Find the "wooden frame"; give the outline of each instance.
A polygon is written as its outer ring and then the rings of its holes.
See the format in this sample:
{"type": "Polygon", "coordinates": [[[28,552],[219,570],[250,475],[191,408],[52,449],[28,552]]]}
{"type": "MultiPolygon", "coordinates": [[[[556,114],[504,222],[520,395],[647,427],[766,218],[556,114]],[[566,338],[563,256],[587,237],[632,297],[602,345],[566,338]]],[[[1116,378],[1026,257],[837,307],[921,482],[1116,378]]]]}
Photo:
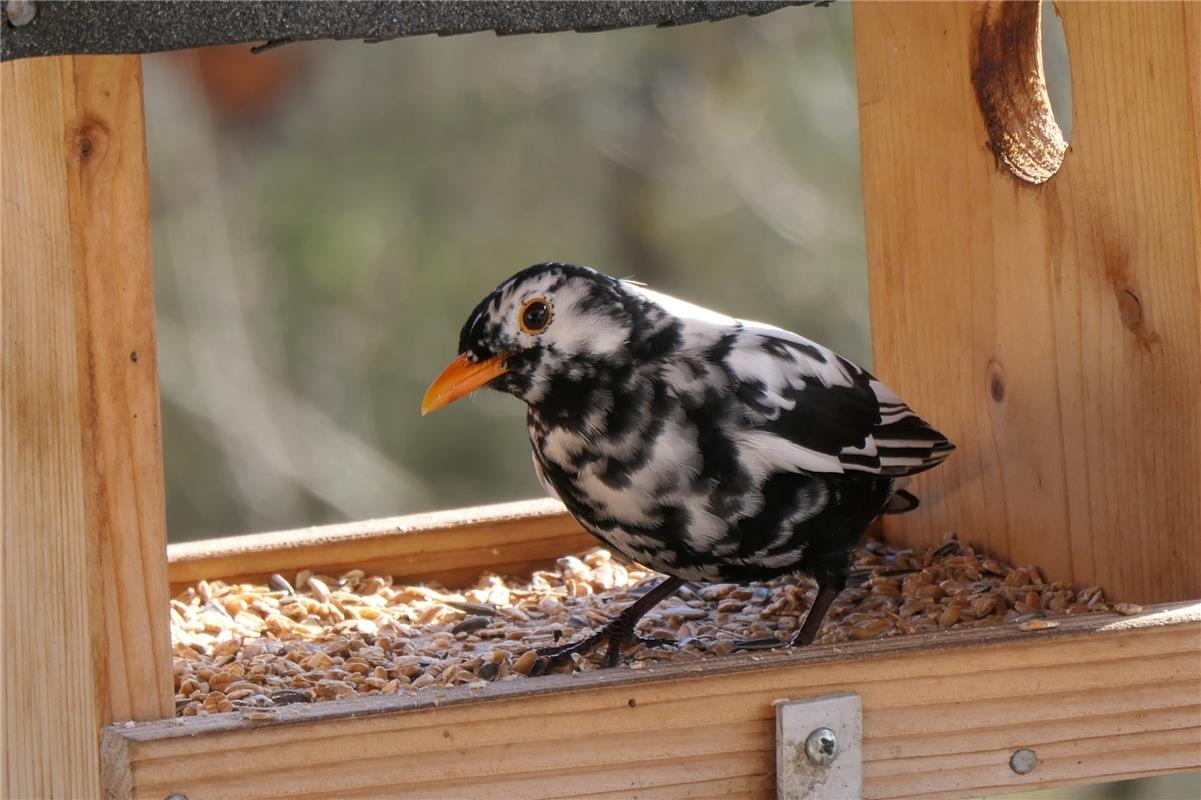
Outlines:
{"type": "MultiPolygon", "coordinates": [[[[552,504],[513,506],[175,547],[166,561],[139,60],[135,56],[74,57],[6,62],[0,68],[5,108],[0,286],[0,586],[5,796],[277,796],[283,794],[537,796],[608,793],[660,797],[771,794],[771,701],[843,690],[858,692],[864,707],[865,793],[870,797],[948,797],[1201,768],[1201,573],[1201,463],[1201,63],[1201,6],[1169,3],[1067,5],[1061,9],[1073,63],[1074,139],[1057,171],[1012,175],[991,90],[989,55],[1032,47],[1029,8],[988,3],[854,6],[876,370],[962,445],[948,466],[922,477],[923,511],[888,534],[919,545],[951,528],[1009,560],[1040,563],[1052,577],[1101,584],[1119,598],[1154,604],[1137,617],[1076,617],[1038,634],[1000,628],[728,659],[708,665],[544,678],[536,682],[282,709],[270,723],[230,716],[173,720],[166,594],[170,582],[350,565],[457,583],[482,569],[525,570],[590,541],[552,504]],[[1040,763],[1023,777],[1006,766],[1013,748],[1035,748],[1040,763]]],[[[1001,81],[1027,85],[1042,63],[1027,53],[1001,81]]]]}
{"type": "Polygon", "coordinates": [[[0,558],[3,570],[3,691],[5,756],[1,781],[6,797],[99,795],[97,728],[115,720],[165,718],[173,712],[165,550],[166,534],[148,219],[148,196],[139,57],[74,57],[0,64],[5,123],[2,139],[3,234],[0,282],[0,451],[0,558]]]}
{"type": "Polygon", "coordinates": [[[347,524],[177,544],[169,546],[169,575],[173,593],[198,580],[219,577],[229,580],[266,580],[273,573],[294,572],[317,565],[335,575],[357,567],[374,574],[387,574],[413,581],[438,580],[449,586],[466,584],[485,571],[511,575],[549,564],[562,555],[597,545],[596,540],[567,514],[560,503],[545,499],[347,524]]]}
{"type": "Polygon", "coordinates": [[[927,501],[916,514],[890,519],[890,534],[912,544],[936,543],[946,529],[968,532],[975,543],[1016,563],[1035,563],[1058,578],[1103,586],[1115,596],[1145,601],[1201,598],[1201,402],[1201,58],[1201,6],[1186,1],[1150,4],[1065,3],[1059,8],[1072,65],[1072,142],[1055,176],[1040,185],[1016,176],[995,153],[1040,131],[1042,110],[1018,94],[1005,118],[986,119],[976,95],[989,91],[997,70],[1017,70],[997,82],[1027,86],[1041,79],[1037,17],[1028,3],[933,3],[916,13],[903,2],[854,5],[868,259],[876,371],[960,446],[944,466],[918,477],[918,492],[927,501]],[[991,49],[1008,55],[999,65],[984,60],[991,49]]]}
{"type": "Polygon", "coordinates": [[[1034,636],[981,630],[944,642],[936,635],[838,649],[824,646],[799,655],[731,658],[701,676],[684,668],[550,677],[536,685],[490,686],[485,695],[463,688],[416,699],[376,698],[284,708],[278,722],[254,722],[231,716],[167,721],[105,731],[106,787],[116,797],[260,798],[314,794],[343,797],[615,797],[772,796],[774,792],[774,701],[852,690],[860,695],[864,710],[865,798],[959,798],[1196,769],[1201,678],[1195,653],[1201,645],[1201,609],[1177,605],[1154,608],[1142,619],[1075,619],[1054,634],[1034,636]],[[1019,748],[1033,748],[1040,762],[1028,775],[1010,770],[1010,755],[1019,748]]]}

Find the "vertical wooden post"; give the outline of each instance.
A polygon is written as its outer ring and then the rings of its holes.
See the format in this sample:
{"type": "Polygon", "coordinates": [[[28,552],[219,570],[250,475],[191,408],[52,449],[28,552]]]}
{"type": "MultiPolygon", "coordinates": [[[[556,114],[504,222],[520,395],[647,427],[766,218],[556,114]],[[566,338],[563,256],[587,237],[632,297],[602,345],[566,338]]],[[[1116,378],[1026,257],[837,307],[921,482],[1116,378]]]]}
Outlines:
{"type": "Polygon", "coordinates": [[[1039,563],[1051,577],[1104,585],[1118,599],[1161,601],[1201,597],[1201,319],[1201,7],[1185,1],[1152,4],[1064,3],[1060,8],[1071,60],[1073,137],[1059,171],[1039,185],[1017,177],[1001,156],[1011,146],[1034,149],[1014,163],[1054,168],[1055,149],[1026,93],[1039,77],[1037,17],[1029,7],[994,4],[856,4],[854,10],[872,318],[877,372],[960,446],[947,464],[920,479],[925,505],[912,519],[890,521],[889,535],[915,544],[935,541],[948,529],[1020,563],[1039,563]],[[1005,132],[1028,113],[1025,130],[1005,132]]]}
{"type": "Polygon", "coordinates": [[[3,210],[0,219],[0,519],[2,690],[4,750],[2,792],[7,797],[90,797],[99,795],[98,730],[111,720],[168,718],[173,712],[166,565],[165,515],[148,220],[148,188],[139,57],[65,57],[14,61],[0,65],[3,122],[0,157],[3,210]]]}

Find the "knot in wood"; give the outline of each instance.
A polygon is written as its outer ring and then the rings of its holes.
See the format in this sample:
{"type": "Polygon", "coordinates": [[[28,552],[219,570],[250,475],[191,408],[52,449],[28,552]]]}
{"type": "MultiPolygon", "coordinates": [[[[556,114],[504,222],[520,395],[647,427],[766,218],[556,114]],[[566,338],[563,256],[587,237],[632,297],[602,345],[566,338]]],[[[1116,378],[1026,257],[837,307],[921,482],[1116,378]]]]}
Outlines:
{"type": "Polygon", "coordinates": [[[1000,362],[995,357],[989,360],[986,368],[986,372],[988,379],[988,390],[990,398],[993,402],[1000,403],[1004,401],[1006,393],[1006,386],[1005,382],[1004,369],[1000,362]]]}
{"type": "Polygon", "coordinates": [[[103,154],[107,141],[108,133],[103,124],[93,120],[88,120],[78,128],[74,138],[74,149],[81,161],[87,161],[99,157],[103,154]]]}
{"type": "Polygon", "coordinates": [[[1140,327],[1143,322],[1143,315],[1141,301],[1135,292],[1129,289],[1117,290],[1119,312],[1124,325],[1132,331],[1140,327]]]}

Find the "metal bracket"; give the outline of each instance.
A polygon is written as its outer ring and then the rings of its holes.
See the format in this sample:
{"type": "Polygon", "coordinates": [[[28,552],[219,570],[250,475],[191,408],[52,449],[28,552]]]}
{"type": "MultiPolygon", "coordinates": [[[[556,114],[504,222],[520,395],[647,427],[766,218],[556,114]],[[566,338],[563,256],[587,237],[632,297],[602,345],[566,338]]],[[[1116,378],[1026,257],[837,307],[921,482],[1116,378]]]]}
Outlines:
{"type": "Polygon", "coordinates": [[[777,766],[777,800],[855,800],[862,797],[862,727],[860,698],[851,692],[807,699],[776,701],[777,766]]]}

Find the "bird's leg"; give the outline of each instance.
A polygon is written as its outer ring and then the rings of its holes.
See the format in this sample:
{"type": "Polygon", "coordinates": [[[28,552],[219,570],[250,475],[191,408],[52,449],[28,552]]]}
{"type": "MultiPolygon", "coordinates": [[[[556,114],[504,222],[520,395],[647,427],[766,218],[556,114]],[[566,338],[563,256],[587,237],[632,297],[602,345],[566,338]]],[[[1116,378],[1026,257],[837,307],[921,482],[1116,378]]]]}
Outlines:
{"type": "Polygon", "coordinates": [[[668,577],[656,585],[642,597],[622,610],[614,618],[592,635],[577,642],[538,650],[539,661],[534,663],[539,675],[549,667],[567,662],[573,654],[587,654],[603,643],[607,643],[605,666],[612,667],[618,663],[622,649],[629,641],[640,640],[648,644],[663,644],[665,640],[643,639],[633,632],[640,619],[662,600],[677,590],[685,582],[679,578],[668,577]]]}
{"type": "Polygon", "coordinates": [[[801,628],[791,640],[791,646],[802,646],[811,644],[814,640],[819,629],[830,606],[841,591],[845,583],[845,578],[840,581],[833,578],[822,577],[818,579],[818,591],[801,628]]]}

